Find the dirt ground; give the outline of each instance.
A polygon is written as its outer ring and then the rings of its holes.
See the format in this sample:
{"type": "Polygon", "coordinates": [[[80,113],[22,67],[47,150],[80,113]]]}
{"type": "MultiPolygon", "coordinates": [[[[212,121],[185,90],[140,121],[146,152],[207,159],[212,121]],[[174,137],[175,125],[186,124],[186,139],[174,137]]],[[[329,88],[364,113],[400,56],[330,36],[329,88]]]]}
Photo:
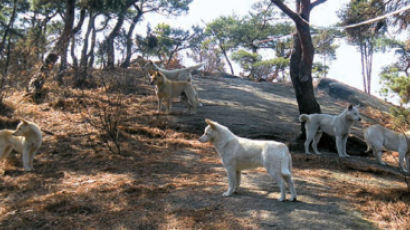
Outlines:
{"type": "MultiPolygon", "coordinates": [[[[15,125],[14,117],[24,117],[37,123],[43,128],[44,142],[34,162],[35,172],[22,172],[21,155],[16,153],[4,166],[4,175],[0,175],[0,229],[410,229],[410,195],[403,179],[391,175],[362,172],[344,167],[333,152],[322,156],[309,156],[292,151],[294,180],[298,194],[298,202],[278,202],[279,188],[262,168],[244,172],[242,184],[238,194],[226,198],[221,195],[227,188],[227,179],[218,157],[211,145],[198,143],[198,132],[206,125],[202,123],[191,130],[179,123],[176,117],[189,117],[184,114],[167,116],[155,113],[156,103],[152,88],[140,80],[135,82],[135,88],[123,97],[126,118],[121,125],[121,155],[112,153],[106,147],[98,130],[87,122],[90,116],[98,117],[98,112],[89,98],[100,98],[101,103],[107,103],[106,98],[98,96],[106,93],[101,89],[86,90],[62,89],[50,84],[48,96],[43,103],[36,105],[23,97],[24,92],[13,92],[5,99],[9,110],[1,120],[3,127],[15,125]]],[[[199,114],[209,108],[211,113],[217,103],[236,103],[229,99],[229,92],[221,96],[221,102],[216,102],[209,99],[211,93],[218,94],[217,90],[206,94],[201,85],[197,84],[204,104],[199,110],[199,114]]],[[[255,120],[268,119],[260,112],[258,117],[248,114],[236,125],[232,126],[234,131],[243,130],[255,120]]],[[[249,111],[272,106],[259,101],[256,96],[261,92],[249,88],[249,95],[255,94],[254,108],[249,107],[249,111]]],[[[274,95],[266,100],[278,100],[296,113],[295,101],[285,98],[276,99],[274,95]]],[[[240,114],[245,105],[238,105],[235,111],[229,111],[223,116],[227,121],[240,114]]],[[[298,128],[292,124],[278,128],[275,132],[294,133],[298,128]]],[[[384,157],[393,167],[397,167],[397,156],[386,153],[384,157]]],[[[270,112],[274,116],[286,119],[289,115],[270,112]]],[[[287,86],[278,86],[282,90],[292,90],[287,86]]],[[[266,137],[275,136],[266,130],[266,137]]],[[[257,133],[256,127],[251,127],[252,132],[257,133]]],[[[194,119],[203,119],[198,114],[194,119]]],[[[241,90],[248,90],[244,85],[241,90]]],[[[268,121],[262,125],[270,125],[268,121]]]]}

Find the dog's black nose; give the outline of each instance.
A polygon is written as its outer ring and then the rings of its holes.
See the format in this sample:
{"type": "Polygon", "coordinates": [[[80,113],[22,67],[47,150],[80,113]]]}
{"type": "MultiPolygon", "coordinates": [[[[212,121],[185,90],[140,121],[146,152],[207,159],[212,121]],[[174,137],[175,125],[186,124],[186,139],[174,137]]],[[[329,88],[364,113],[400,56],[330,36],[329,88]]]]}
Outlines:
{"type": "Polygon", "coordinates": [[[361,121],[361,118],[359,117],[358,121],[361,121]]]}

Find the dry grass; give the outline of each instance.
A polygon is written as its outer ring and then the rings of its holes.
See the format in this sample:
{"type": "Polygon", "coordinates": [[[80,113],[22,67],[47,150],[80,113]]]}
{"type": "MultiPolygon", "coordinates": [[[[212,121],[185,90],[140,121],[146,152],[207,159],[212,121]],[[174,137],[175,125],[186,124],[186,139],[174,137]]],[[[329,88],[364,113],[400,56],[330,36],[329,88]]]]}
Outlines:
{"type": "Polygon", "coordinates": [[[379,229],[409,229],[410,223],[410,195],[405,183],[390,176],[384,175],[377,175],[370,173],[349,170],[341,167],[336,159],[329,159],[314,156],[310,157],[300,156],[296,155],[294,164],[295,170],[295,174],[308,180],[313,180],[317,183],[320,183],[330,187],[332,196],[346,200],[357,210],[358,210],[370,221],[374,223],[379,229]]]}
{"type": "MultiPolygon", "coordinates": [[[[134,93],[125,95],[124,105],[126,112],[125,124],[120,129],[124,139],[121,143],[122,155],[112,154],[104,147],[97,130],[85,122],[83,112],[87,109],[92,109],[88,98],[100,96],[102,89],[80,90],[67,88],[62,89],[53,84],[47,83],[48,96],[43,103],[36,105],[25,98],[22,92],[14,92],[5,100],[7,105],[12,111],[9,115],[15,117],[23,117],[36,122],[46,131],[54,135],[45,134],[42,147],[34,162],[35,172],[27,173],[22,172],[20,155],[11,157],[6,166],[5,175],[0,176],[0,229],[177,229],[252,229],[255,221],[248,217],[239,216],[221,204],[213,203],[205,207],[196,208],[194,202],[188,210],[183,204],[175,205],[170,197],[180,194],[188,196],[194,191],[205,196],[221,192],[226,186],[224,171],[212,169],[211,165],[220,165],[220,160],[210,145],[198,143],[196,134],[180,132],[170,129],[164,116],[155,115],[155,101],[152,88],[136,84],[134,93]]],[[[299,155],[294,155],[295,176],[327,186],[331,189],[322,195],[338,197],[345,200],[356,210],[360,210],[367,219],[384,229],[406,229],[410,224],[410,196],[406,191],[405,184],[384,175],[376,175],[351,171],[338,167],[337,161],[331,159],[307,160],[299,155]]],[[[17,121],[4,117],[0,117],[1,128],[15,125],[17,121]]]]}

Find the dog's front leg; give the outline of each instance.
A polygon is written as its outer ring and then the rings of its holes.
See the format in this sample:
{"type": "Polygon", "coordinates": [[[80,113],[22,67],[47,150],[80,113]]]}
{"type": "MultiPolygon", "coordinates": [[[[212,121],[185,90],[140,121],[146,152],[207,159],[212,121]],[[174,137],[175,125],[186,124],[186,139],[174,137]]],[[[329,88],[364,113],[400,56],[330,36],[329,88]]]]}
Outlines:
{"type": "Polygon", "coordinates": [[[406,152],[402,151],[404,152],[400,151],[399,154],[399,167],[402,171],[407,173],[409,169],[408,166],[408,162],[407,162],[407,170],[405,165],[406,163],[405,161],[408,161],[408,159],[408,157],[406,160],[406,152]]]}
{"type": "Polygon", "coordinates": [[[30,150],[29,155],[29,166],[31,170],[34,170],[33,163],[34,158],[37,150],[30,150]]]}
{"type": "Polygon", "coordinates": [[[29,160],[30,162],[29,150],[25,148],[24,147],[22,155],[22,159],[23,163],[24,171],[31,171],[30,165],[29,160]]]}
{"type": "Polygon", "coordinates": [[[171,112],[172,104],[172,98],[169,98],[166,100],[167,104],[166,113],[169,114],[170,110],[171,112]]]}
{"type": "Polygon", "coordinates": [[[386,165],[386,164],[382,159],[382,150],[380,149],[374,149],[373,152],[375,154],[373,154],[376,158],[379,164],[382,165],[386,165]]]}
{"type": "Polygon", "coordinates": [[[163,100],[159,97],[157,98],[158,102],[158,107],[157,112],[160,113],[162,101],[163,100]]]}
{"type": "Polygon", "coordinates": [[[223,196],[230,196],[235,192],[235,188],[237,183],[236,178],[236,169],[235,171],[232,167],[228,167],[226,168],[228,179],[228,181],[229,187],[227,191],[223,193],[223,196]]]}
{"type": "Polygon", "coordinates": [[[235,193],[237,189],[239,189],[240,184],[241,180],[241,172],[242,171],[238,170],[236,172],[236,182],[235,193]]]}
{"type": "Polygon", "coordinates": [[[343,138],[342,141],[342,147],[343,153],[345,157],[350,157],[350,155],[348,155],[346,151],[346,147],[348,136],[348,134],[345,135],[341,138],[343,138]]]}
{"type": "Polygon", "coordinates": [[[343,139],[342,141],[342,136],[336,136],[336,146],[339,157],[341,158],[345,157],[343,153],[343,149],[342,145],[343,139]]]}

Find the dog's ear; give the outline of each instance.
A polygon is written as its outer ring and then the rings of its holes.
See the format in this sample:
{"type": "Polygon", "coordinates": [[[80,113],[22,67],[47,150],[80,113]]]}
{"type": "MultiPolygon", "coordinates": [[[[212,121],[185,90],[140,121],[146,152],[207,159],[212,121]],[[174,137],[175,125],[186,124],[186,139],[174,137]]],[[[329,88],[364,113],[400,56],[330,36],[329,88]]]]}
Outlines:
{"type": "Polygon", "coordinates": [[[353,109],[353,105],[351,104],[349,104],[348,109],[350,111],[353,109]]]}
{"type": "Polygon", "coordinates": [[[217,125],[216,127],[216,122],[213,121],[209,119],[205,119],[205,121],[212,129],[216,129],[217,125]]]}

